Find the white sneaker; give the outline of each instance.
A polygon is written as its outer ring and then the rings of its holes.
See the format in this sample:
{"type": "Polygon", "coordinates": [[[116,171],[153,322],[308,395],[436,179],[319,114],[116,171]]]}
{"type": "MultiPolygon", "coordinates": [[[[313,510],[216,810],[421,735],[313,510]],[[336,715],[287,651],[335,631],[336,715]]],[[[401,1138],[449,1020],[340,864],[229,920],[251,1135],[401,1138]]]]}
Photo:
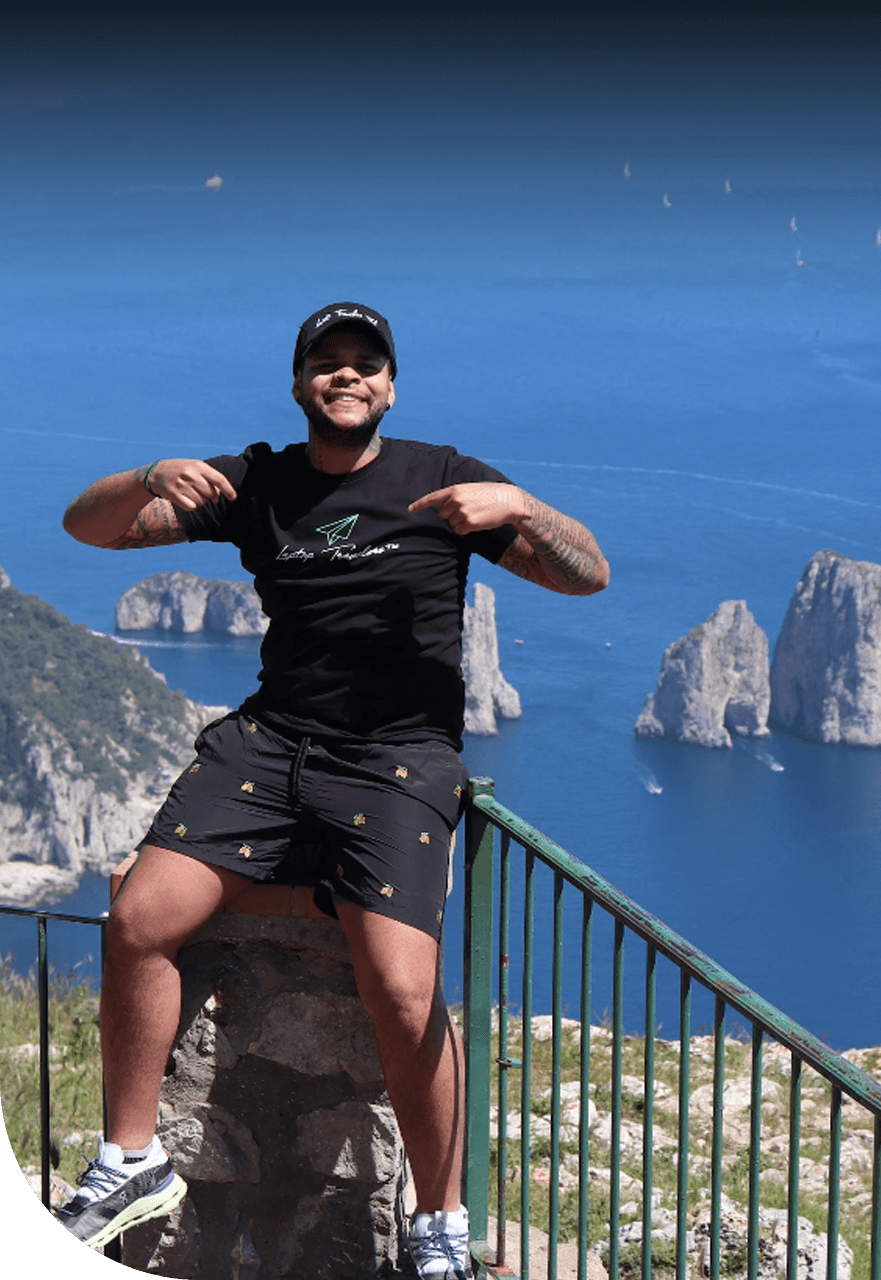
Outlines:
{"type": "Polygon", "coordinates": [[[73,1236],[96,1249],[104,1246],[129,1227],[170,1212],[183,1198],[187,1186],[175,1172],[155,1135],[147,1156],[138,1160],[127,1159],[119,1146],[99,1140],[97,1157],[77,1179],[80,1189],[70,1202],[56,1211],[56,1216],[73,1236]]]}
{"type": "Polygon", "coordinates": [[[471,1280],[473,1274],[469,1246],[469,1226],[467,1208],[460,1206],[459,1210],[416,1214],[411,1221],[408,1244],[420,1280],[471,1280]]]}

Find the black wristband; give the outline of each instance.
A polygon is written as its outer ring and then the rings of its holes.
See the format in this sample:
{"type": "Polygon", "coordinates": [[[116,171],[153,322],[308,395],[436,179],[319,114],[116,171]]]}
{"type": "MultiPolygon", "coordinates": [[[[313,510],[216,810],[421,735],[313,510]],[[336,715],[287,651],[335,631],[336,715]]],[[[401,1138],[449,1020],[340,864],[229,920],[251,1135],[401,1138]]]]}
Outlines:
{"type": "Polygon", "coordinates": [[[151,488],[150,479],[152,473],[161,460],[160,458],[150,466],[144,476],[144,485],[148,492],[154,497],[161,497],[151,488]]]}

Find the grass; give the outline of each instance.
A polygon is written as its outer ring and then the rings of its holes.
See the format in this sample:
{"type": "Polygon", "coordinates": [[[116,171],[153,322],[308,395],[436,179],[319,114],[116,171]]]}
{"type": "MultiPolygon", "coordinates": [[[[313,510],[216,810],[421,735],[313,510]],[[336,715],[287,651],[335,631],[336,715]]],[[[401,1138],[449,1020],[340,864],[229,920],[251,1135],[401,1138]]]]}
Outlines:
{"type": "MultiPolygon", "coordinates": [[[[51,1108],[51,1162],[62,1178],[71,1184],[95,1151],[92,1132],[102,1129],[102,1085],[97,996],[91,985],[79,980],[75,972],[67,975],[53,974],[50,979],[49,1034],[51,1049],[50,1072],[51,1108]]],[[[0,962],[0,1098],[7,1135],[20,1166],[39,1172],[41,1164],[38,992],[35,976],[20,977],[7,960],[0,962]]]]}
{"type": "MultiPolygon", "coordinates": [[[[96,994],[75,972],[50,977],[51,1100],[53,1165],[70,1184],[94,1151],[93,1132],[102,1129],[98,1004],[96,994]]],[[[40,1169],[38,991],[34,977],[20,978],[7,962],[0,962],[0,1099],[9,1140],[21,1166],[40,1169]]],[[[768,1209],[787,1207],[789,1097],[788,1057],[766,1051],[763,1066],[762,1146],[760,1204],[768,1209]]],[[[679,1066],[678,1045],[658,1039],[655,1044],[655,1083],[653,1182],[654,1207],[675,1211],[677,1181],[676,1150],[679,1066]]],[[[642,1132],[646,1107],[635,1082],[643,1080],[644,1039],[627,1035],[622,1044],[622,1134],[621,1225],[642,1219],[642,1132]]],[[[711,1121],[708,1102],[713,1070],[711,1038],[696,1037],[692,1042],[688,1206],[691,1215],[710,1195],[711,1121]]],[[[868,1278],[870,1262],[871,1146],[864,1157],[843,1168],[840,1233],[854,1251],[853,1280],[868,1278]]],[[[802,1159],[821,1163],[828,1158],[829,1083],[805,1066],[802,1073],[802,1159]]],[[[722,1187],[732,1202],[746,1206],[749,1181],[748,1148],[749,1114],[746,1106],[735,1113],[727,1108],[722,1187]]],[[[594,1127],[590,1130],[589,1163],[600,1176],[591,1178],[588,1200],[588,1242],[593,1248],[607,1242],[609,1211],[609,1145],[594,1127]]],[[[550,1138],[534,1123],[531,1134],[530,1223],[544,1231],[548,1229],[548,1180],[550,1138]]],[[[590,1096],[601,1114],[610,1110],[612,1075],[611,1033],[602,1030],[591,1037],[590,1096]]],[[[551,1114],[552,1042],[533,1039],[530,1111],[538,1122],[551,1114]]],[[[798,1211],[819,1233],[827,1230],[827,1199],[822,1177],[803,1177],[798,1211]]],[[[508,1140],[507,1217],[519,1220],[521,1191],[519,1140],[508,1140]]],[[[565,1083],[580,1079],[581,1054],[579,1028],[563,1030],[561,1081],[565,1083]]],[[[749,1079],[751,1046],[733,1040],[726,1042],[726,1080],[741,1084],[749,1079]]],[[[578,1188],[575,1184],[560,1191],[560,1240],[575,1239],[578,1233],[578,1188]]],[[[843,1136],[871,1128],[871,1116],[857,1104],[847,1104],[842,1111],[843,1136]]],[[[653,1273],[663,1276],[671,1269],[672,1245],[658,1238],[653,1241],[653,1273]]],[[[625,1245],[621,1253],[621,1275],[638,1275],[640,1245],[625,1245]]],[[[578,1173],[578,1142],[562,1140],[562,1165],[578,1173]]],[[[511,1057],[522,1057],[522,1028],[512,1019],[507,1049],[511,1057]]],[[[497,1211],[497,1143],[491,1145],[490,1210],[497,1211]]],[[[510,1072],[508,1111],[519,1111],[519,1073],[510,1072]]],[[[862,1058],[864,1069],[879,1069],[881,1054],[871,1049],[862,1058]]],[[[733,1254],[724,1260],[727,1274],[742,1270],[733,1254]]]]}
{"type": "MultiPolygon", "coordinates": [[[[763,1061],[763,1090],[759,1201],[762,1208],[781,1209],[787,1206],[790,1095],[789,1054],[776,1053],[767,1041],[763,1061]]],[[[829,1152],[830,1083],[807,1067],[802,1068],[801,1159],[815,1163],[801,1178],[799,1212],[819,1233],[826,1233],[828,1208],[824,1174],[829,1152]]],[[[653,1178],[654,1209],[676,1209],[679,1043],[655,1041],[655,1082],[653,1178]]],[[[622,1226],[642,1218],[642,1131],[646,1103],[641,1093],[645,1045],[642,1036],[626,1036],[622,1044],[622,1226]]],[[[709,1199],[711,1186],[713,1037],[694,1037],[690,1063],[689,1215],[709,1199]]],[[[746,1094],[744,1106],[726,1105],[723,1153],[723,1190],[732,1202],[745,1208],[749,1194],[749,1083],[752,1051],[750,1043],[730,1037],[725,1044],[725,1081],[746,1094]]],[[[843,1167],[839,1232],[854,1252],[853,1280],[869,1277],[870,1264],[871,1146],[866,1157],[843,1167]]],[[[589,1139],[590,1182],[588,1244],[607,1248],[609,1203],[608,1178],[610,1147],[593,1125],[589,1139]]],[[[548,1229],[548,1173],[551,1144],[545,1126],[532,1125],[530,1149],[531,1166],[530,1221],[544,1231],[548,1229]]],[[[612,1033],[594,1029],[590,1055],[590,1096],[601,1114],[612,1109],[612,1033]]],[[[531,1114],[545,1119],[551,1114],[552,1043],[532,1038],[531,1114]]],[[[579,1080],[581,1067],[580,1028],[564,1028],[561,1049],[561,1084],[579,1080]]],[[[518,1220],[520,1210],[519,1139],[509,1142],[508,1218],[518,1220]]],[[[578,1232],[577,1187],[561,1191],[560,1240],[575,1239],[578,1232]]],[[[843,1135],[872,1128],[872,1116],[856,1103],[843,1107],[843,1135]]],[[[672,1244],[662,1239],[653,1240],[652,1273],[663,1275],[675,1267],[672,1244]]],[[[641,1244],[621,1245],[621,1275],[640,1274],[641,1244]]],[[[511,1018],[506,1053],[522,1059],[522,1027],[511,1018]]],[[[561,1165],[577,1172],[578,1143],[561,1142],[561,1165]]],[[[519,1073],[509,1072],[508,1113],[519,1111],[519,1073]]],[[[871,1049],[861,1061],[864,1070],[879,1069],[881,1052],[871,1049]]],[[[745,1269],[733,1255],[725,1259],[725,1271],[734,1275],[745,1269]]],[[[492,1213],[495,1209],[495,1168],[491,1175],[492,1213]]],[[[494,1035],[493,1058],[498,1054],[498,1038],[494,1035]]]]}

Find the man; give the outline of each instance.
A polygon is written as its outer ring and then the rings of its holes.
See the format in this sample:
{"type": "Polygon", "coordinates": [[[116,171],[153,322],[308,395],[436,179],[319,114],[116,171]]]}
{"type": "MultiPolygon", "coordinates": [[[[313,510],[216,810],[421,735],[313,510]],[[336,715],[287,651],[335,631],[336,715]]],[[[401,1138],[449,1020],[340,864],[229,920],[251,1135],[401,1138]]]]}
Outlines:
{"type": "Polygon", "coordinates": [[[102,1033],[109,1129],[75,1199],[58,1214],[72,1232],[97,1248],[133,1223],[168,1212],[186,1192],[154,1134],[160,1085],[180,1013],[177,950],[251,880],[272,882],[292,848],[309,840],[323,849],[315,905],[339,920],[349,943],[361,997],[371,1017],[387,1086],[410,1162],[418,1198],[408,1240],[419,1274],[432,1280],[460,1280],[471,1275],[466,1211],[460,1204],[462,1145],[462,1048],[438,987],[438,956],[451,836],[460,816],[466,773],[459,759],[464,703],[460,664],[462,609],[469,556],[474,552],[550,590],[585,596],[606,587],[609,569],[590,531],[508,482],[500,473],[449,448],[379,437],[379,422],[395,402],[396,353],[387,320],[366,306],[340,302],[313,314],[298,331],[292,393],[308,419],[308,441],[274,453],[266,443],[208,461],[166,459],[97,481],[70,505],[63,521],[71,535],[91,545],[121,550],[195,540],[231,541],[239,548],[271,622],[261,650],[260,691],[197,738],[195,763],[179,778],[141,846],[140,857],[111,910],[102,998],[102,1033]]]}

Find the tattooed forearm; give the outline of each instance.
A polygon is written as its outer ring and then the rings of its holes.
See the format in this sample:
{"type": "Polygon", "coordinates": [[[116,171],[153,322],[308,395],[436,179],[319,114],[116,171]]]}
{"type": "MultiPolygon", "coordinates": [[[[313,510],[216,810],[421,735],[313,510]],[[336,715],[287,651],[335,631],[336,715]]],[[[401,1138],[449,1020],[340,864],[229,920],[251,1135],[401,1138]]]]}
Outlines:
{"type": "Polygon", "coordinates": [[[520,576],[563,594],[588,595],[604,589],[609,580],[609,568],[592,534],[584,525],[536,499],[521,489],[526,511],[517,524],[520,535],[499,560],[503,567],[520,576]]]}
{"type": "Polygon", "coordinates": [[[136,549],[152,546],[169,545],[186,541],[187,537],[174,506],[165,499],[156,498],[139,512],[129,529],[119,538],[107,545],[112,549],[121,550],[136,549]]]}

